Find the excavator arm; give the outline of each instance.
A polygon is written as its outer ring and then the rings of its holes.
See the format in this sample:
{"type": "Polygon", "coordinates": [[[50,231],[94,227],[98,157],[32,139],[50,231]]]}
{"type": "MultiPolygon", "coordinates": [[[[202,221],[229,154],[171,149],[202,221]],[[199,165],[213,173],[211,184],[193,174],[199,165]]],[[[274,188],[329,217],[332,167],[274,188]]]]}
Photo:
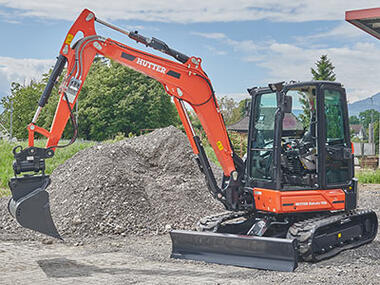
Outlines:
{"type": "Polygon", "coordinates": [[[210,80],[201,67],[201,59],[196,57],[189,57],[172,49],[164,42],[155,38],[147,38],[135,32],[128,32],[96,18],[93,12],[86,9],[80,15],[70,29],[65,38],[58,57],[46,87],[39,101],[37,109],[32,121],[28,126],[29,138],[29,147],[24,149],[18,148],[14,150],[15,161],[13,165],[16,177],[12,179],[9,184],[12,192],[12,198],[9,204],[9,210],[22,226],[56,237],[60,237],[51,218],[48,201],[48,194],[45,190],[50,182],[49,176],[44,174],[45,166],[45,159],[53,157],[56,148],[63,147],[58,144],[67,123],[70,117],[73,124],[75,133],[71,143],[75,140],[77,128],[74,115],[72,111],[95,56],[101,55],[153,78],[162,84],[166,93],[173,97],[174,102],[193,150],[198,157],[198,163],[206,178],[208,187],[213,196],[224,204],[227,210],[240,210],[248,205],[252,207],[252,197],[245,192],[241,182],[244,172],[244,165],[239,157],[235,155],[232,149],[226,129],[210,80]],[[195,133],[185,107],[185,101],[193,108],[201,123],[212,147],[223,169],[224,175],[222,187],[218,187],[199,137],[195,133]],[[162,52],[173,57],[180,62],[175,62],[134,48],[109,38],[103,38],[95,33],[95,21],[121,32],[137,42],[162,52]],[[50,131],[37,125],[39,115],[49,98],[55,83],[67,64],[67,73],[60,87],[60,97],[50,131]],[[47,138],[46,148],[38,148],[34,146],[35,133],[39,133],[47,138]],[[17,177],[17,174],[31,171],[43,174],[17,177]],[[72,41],[79,32],[83,32],[83,38],[74,43],[72,41]]]}
{"type": "MultiPolygon", "coordinates": [[[[163,86],[167,94],[172,96],[195,155],[199,153],[194,138],[195,134],[186,115],[183,103],[186,102],[193,108],[199,119],[222,167],[225,175],[229,177],[236,169],[233,159],[233,153],[223,119],[216,101],[210,80],[202,69],[200,58],[186,56],[169,48],[165,43],[154,38],[149,39],[135,32],[124,32],[131,38],[148,46],[172,55],[181,62],[179,63],[132,48],[109,38],[106,39],[96,34],[94,24],[97,19],[93,13],[88,10],[84,10],[69,31],[61,48],[55,69],[61,71],[63,63],[67,61],[68,68],[66,77],[61,87],[60,98],[53,123],[49,132],[36,126],[37,115],[29,126],[29,146],[33,146],[33,138],[34,132],[38,132],[48,137],[47,148],[57,145],[70,115],[70,111],[66,102],[65,93],[68,97],[71,109],[73,108],[87,75],[94,58],[98,54],[120,63],[159,81],[163,86]],[[71,47],[71,41],[78,32],[83,32],[84,37],[71,47]]],[[[51,90],[43,95],[39,103],[39,112],[47,101],[51,90]]],[[[59,72],[52,74],[51,81],[53,84],[59,72]]],[[[99,20],[101,24],[106,22],[99,20]]]]}

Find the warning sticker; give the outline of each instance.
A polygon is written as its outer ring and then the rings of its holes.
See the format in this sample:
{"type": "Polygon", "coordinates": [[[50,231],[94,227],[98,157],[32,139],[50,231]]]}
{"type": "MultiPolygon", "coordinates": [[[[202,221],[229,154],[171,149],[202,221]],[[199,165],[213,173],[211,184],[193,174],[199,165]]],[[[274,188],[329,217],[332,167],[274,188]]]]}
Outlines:
{"type": "Polygon", "coordinates": [[[65,43],[66,44],[70,45],[74,37],[72,34],[68,34],[66,38],[65,43]]]}
{"type": "Polygon", "coordinates": [[[216,143],[219,150],[222,151],[224,148],[222,143],[220,142],[222,141],[217,141],[217,143],[216,143]]]}

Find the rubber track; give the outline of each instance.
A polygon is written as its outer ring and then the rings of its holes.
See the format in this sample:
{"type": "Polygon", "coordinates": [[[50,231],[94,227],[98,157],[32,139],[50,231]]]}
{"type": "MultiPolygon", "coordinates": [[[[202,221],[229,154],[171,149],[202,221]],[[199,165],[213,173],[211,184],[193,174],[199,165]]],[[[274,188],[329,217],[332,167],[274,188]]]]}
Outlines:
{"type": "Polygon", "coordinates": [[[368,214],[374,212],[372,210],[368,210],[356,209],[348,212],[335,214],[326,215],[305,220],[295,223],[289,228],[287,238],[290,239],[297,239],[299,244],[299,257],[306,261],[314,262],[319,261],[330,258],[335,255],[344,250],[356,247],[366,243],[371,242],[376,235],[371,239],[355,241],[346,245],[338,247],[334,247],[328,251],[324,253],[319,255],[315,255],[312,250],[312,240],[317,229],[340,221],[341,220],[356,216],[368,214]]]}

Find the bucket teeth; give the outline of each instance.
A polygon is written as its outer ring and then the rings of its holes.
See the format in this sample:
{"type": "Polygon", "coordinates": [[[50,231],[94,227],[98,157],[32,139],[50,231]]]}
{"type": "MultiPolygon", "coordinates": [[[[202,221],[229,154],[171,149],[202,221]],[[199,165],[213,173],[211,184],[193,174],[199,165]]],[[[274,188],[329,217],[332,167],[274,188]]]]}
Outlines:
{"type": "Polygon", "coordinates": [[[55,238],[62,239],[55,226],[51,216],[49,201],[49,195],[46,189],[50,183],[50,176],[42,175],[40,176],[25,176],[21,178],[12,178],[9,184],[12,194],[12,198],[9,202],[8,207],[9,212],[21,226],[47,235],[55,238]]]}

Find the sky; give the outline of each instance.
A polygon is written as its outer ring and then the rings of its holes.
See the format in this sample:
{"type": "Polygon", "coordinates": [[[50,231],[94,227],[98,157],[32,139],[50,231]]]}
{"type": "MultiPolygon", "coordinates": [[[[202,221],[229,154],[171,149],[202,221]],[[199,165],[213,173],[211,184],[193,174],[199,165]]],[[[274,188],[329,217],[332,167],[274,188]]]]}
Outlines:
{"type": "MultiPolygon", "coordinates": [[[[155,37],[164,41],[171,47],[185,54],[202,58],[202,66],[210,78],[218,97],[228,96],[238,101],[248,96],[247,89],[256,86],[266,86],[269,82],[311,80],[311,69],[322,54],[327,54],[334,65],[337,81],[343,83],[347,90],[349,103],[380,93],[380,41],[375,38],[344,21],[346,10],[380,7],[378,0],[318,0],[192,0],[134,0],[92,1],[68,0],[64,1],[44,0],[0,0],[0,97],[9,95],[11,82],[27,84],[32,80],[38,80],[54,65],[56,56],[71,25],[84,7],[92,10],[98,18],[105,20],[127,30],[138,30],[140,34],[149,37],[155,37]]],[[[127,37],[97,24],[96,29],[99,35],[112,38],[133,47],[157,54],[155,51],[135,43],[127,37]]]]}

